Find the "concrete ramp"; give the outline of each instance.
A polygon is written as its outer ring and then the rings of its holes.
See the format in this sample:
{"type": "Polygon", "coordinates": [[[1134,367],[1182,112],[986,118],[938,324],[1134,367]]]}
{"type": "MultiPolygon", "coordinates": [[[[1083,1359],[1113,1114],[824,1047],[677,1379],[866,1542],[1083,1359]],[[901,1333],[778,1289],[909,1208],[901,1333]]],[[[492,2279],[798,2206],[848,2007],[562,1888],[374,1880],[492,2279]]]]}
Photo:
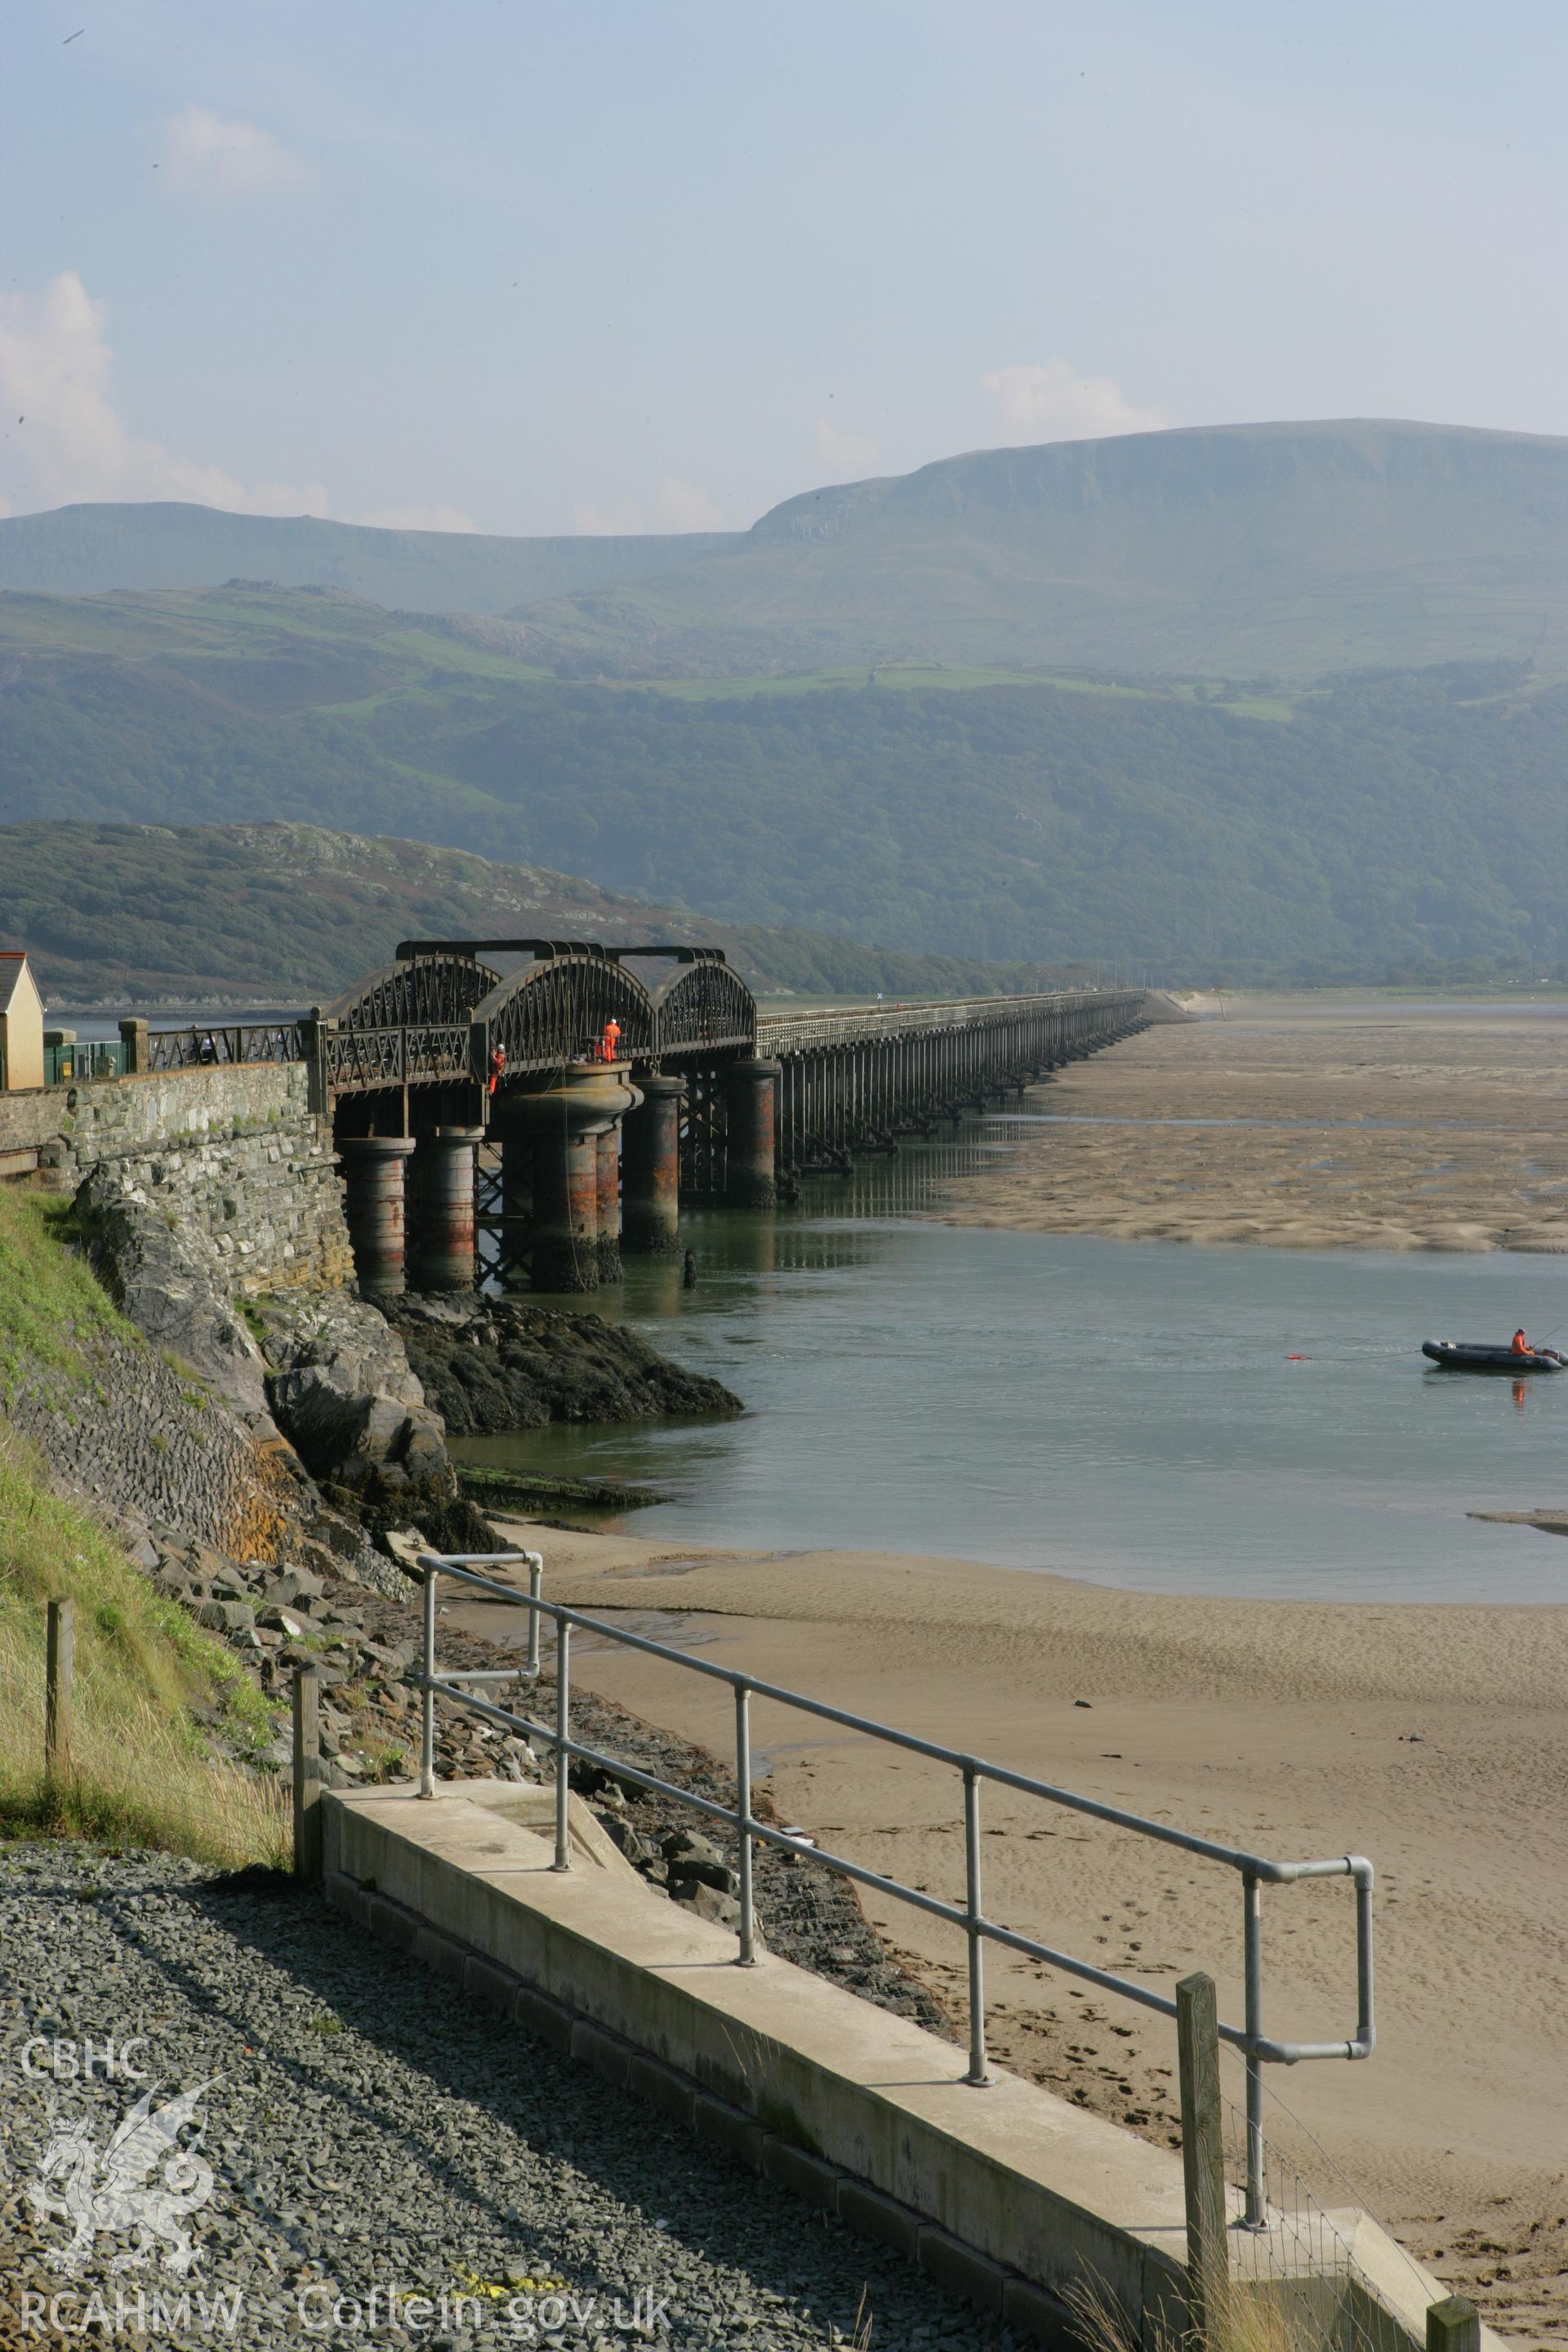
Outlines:
{"type": "MultiPolygon", "coordinates": [[[[987,2089],[965,2084],[963,2052],[815,1975],[764,1953],[753,1968],[738,1967],[734,1935],[670,1902],[640,1881],[586,1807],[572,1800],[572,1870],[553,1871],[553,1791],[492,1781],[445,1784],[432,1801],[402,1788],[323,1794],[323,1861],[328,1896],[367,1927],[451,1977],[511,2021],[733,2152],[737,2159],[919,2263],[937,2283],[1054,2343],[1074,2340],[1068,2298],[1087,2289],[1110,2298],[1139,2323],[1144,2345],[1181,2340],[1185,2326],[1185,2217],[1181,2158],[1000,2070],[987,2089]]],[[[1355,2239],[1359,2272],[1375,2283],[1388,2352],[1423,2346],[1425,2304],[1445,2294],[1362,2215],[1337,2217],[1355,2239]]],[[[1261,2279],[1268,2273],[1268,2241],[1237,2235],[1237,2273],[1261,2279]]]]}

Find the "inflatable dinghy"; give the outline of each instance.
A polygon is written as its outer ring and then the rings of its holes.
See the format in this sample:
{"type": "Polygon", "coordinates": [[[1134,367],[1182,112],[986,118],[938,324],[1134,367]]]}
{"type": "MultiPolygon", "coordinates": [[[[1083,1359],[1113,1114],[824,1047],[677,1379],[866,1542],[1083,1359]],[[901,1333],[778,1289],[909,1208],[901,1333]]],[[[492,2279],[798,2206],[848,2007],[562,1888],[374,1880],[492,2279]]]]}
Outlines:
{"type": "Polygon", "coordinates": [[[1423,1342],[1422,1354],[1443,1370],[1508,1374],[1555,1373],[1568,1368],[1554,1351],[1538,1349],[1516,1354],[1510,1346],[1443,1340],[1423,1342]]]}

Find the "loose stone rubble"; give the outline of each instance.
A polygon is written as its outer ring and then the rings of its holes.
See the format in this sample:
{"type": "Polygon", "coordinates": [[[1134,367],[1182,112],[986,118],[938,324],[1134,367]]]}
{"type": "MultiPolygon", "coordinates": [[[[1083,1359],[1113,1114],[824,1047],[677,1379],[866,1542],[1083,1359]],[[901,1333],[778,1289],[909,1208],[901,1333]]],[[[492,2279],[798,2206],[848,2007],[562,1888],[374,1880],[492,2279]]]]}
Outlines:
{"type": "Polygon", "coordinates": [[[0,2347],[84,2340],[154,2340],[178,2352],[225,2342],[243,2352],[290,2343],[422,2345],[458,2352],[542,2344],[563,2352],[626,2352],[641,2344],[683,2352],[774,2352],[864,2342],[900,2352],[1023,2352],[1023,2339],[899,2260],[736,2167],[727,2156],[454,1995],[451,1986],[361,1936],[316,1895],[269,1872],[216,1878],[170,1857],[26,1844],[0,1850],[0,1949],[5,1955],[4,2187],[0,2187],[0,2347]],[[118,2268],[135,2242],[126,2222],[91,2233],[79,2273],[50,2267],[72,2235],[64,2192],[69,2164],[40,2177],[52,2139],[75,2123],[97,2168],[113,2130],[148,2089],[154,2107],[199,2087],[211,2191],[177,2218],[196,2256],[188,2279],[170,2272],[160,2240],[144,2268],[118,2268]],[[174,2319],[142,2335],[133,2325],[157,2293],[174,2319]],[[101,2053],[110,2039],[136,2073],[105,2074],[101,2053]],[[80,2072],[89,2039],[101,2053],[93,2077],[80,2072]]]}
{"type": "MultiPolygon", "coordinates": [[[[417,1770],[421,1695],[405,1680],[418,1654],[412,1582],[388,1561],[381,1564],[399,1589],[384,1592],[351,1580],[229,1559],[209,1547],[153,1541],[156,1586],[236,1648],[277,1710],[270,1737],[239,1751],[244,1761],[289,1781],[292,1769],[291,1729],[285,1711],[297,1667],[316,1672],[325,1784],[333,1787],[380,1785],[412,1779],[417,1770]]],[[[739,1924],[734,1840],[716,1841],[697,1811],[615,1773],[616,1761],[632,1766],[716,1803],[734,1804],[733,1775],[707,1752],[641,1721],[610,1700],[580,1687],[573,1696],[573,1736],[613,1760],[605,1767],[574,1761],[570,1781],[647,1883],[724,1926],[739,1924]]],[[[769,1949],[946,2035],[950,2024],[930,1992],[899,1967],[864,1917],[850,1882],[803,1859],[758,1844],[752,1861],[757,1917],[769,1949]]],[[[506,1730],[444,1700],[435,1718],[436,1772],[442,1780],[491,1777],[534,1783],[554,1773],[545,1740],[506,1730]]],[[[440,1628],[439,1656],[442,1668],[495,1669],[521,1663],[521,1617],[515,1648],[440,1628]]],[[[542,1728],[553,1722],[554,1685],[547,1671],[531,1689],[524,1678],[494,1693],[496,1703],[542,1728]]],[[[752,1794],[757,1819],[779,1825],[766,1791],[752,1794]]]]}

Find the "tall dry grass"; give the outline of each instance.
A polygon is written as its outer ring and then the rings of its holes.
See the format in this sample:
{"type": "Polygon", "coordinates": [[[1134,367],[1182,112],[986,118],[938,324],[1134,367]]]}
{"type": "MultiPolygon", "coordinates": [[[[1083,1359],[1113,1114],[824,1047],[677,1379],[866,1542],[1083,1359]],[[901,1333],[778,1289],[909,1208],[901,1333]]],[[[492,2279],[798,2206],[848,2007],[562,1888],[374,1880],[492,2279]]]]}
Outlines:
{"type": "Polygon", "coordinates": [[[1085,2352],[1342,2352],[1341,2335],[1331,2315],[1313,2307],[1311,2297],[1270,2291],[1268,2287],[1233,2278],[1213,2296],[1202,2338],[1181,2332],[1162,2318],[1155,2321],[1152,2332],[1145,2331],[1102,2289],[1096,2286],[1070,2288],[1065,2296],[1085,2352]]]}
{"type": "Polygon", "coordinates": [[[12,1431],[0,1431],[0,1832],[62,1835],[174,1851],[221,1867],[288,1864],[291,1822],[278,1783],[216,1751],[192,1707],[216,1706],[237,1746],[262,1739],[270,1728],[264,1703],[232,1654],[161,1595],[89,1512],[51,1493],[37,1454],[12,1431]],[[43,1747],[47,1603],[66,1597],[75,1603],[74,1727],[69,1768],[51,1782],[45,1777],[43,1747]]]}

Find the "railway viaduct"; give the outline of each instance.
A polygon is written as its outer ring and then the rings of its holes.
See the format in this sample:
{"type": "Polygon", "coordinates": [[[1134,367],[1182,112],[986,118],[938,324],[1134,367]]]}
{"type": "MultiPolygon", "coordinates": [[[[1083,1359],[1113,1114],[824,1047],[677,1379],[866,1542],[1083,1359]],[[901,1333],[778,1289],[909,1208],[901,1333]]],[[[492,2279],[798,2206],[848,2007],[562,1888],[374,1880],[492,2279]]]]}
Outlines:
{"type": "Polygon", "coordinates": [[[1142,990],[1079,991],[760,1016],[752,994],[716,949],[521,939],[404,941],[393,961],[300,1021],[154,1031],[144,1021],[123,1021],[118,1063],[126,1076],[214,1066],[300,1062],[307,1067],[311,1109],[331,1121],[358,1278],[367,1295],[470,1286],[482,1253],[506,1278],[552,1291],[587,1290],[619,1275],[621,1253],[675,1251],[681,1199],[762,1209],[791,1197],[803,1173],[851,1170],[856,1154],[884,1151],[1144,1027],[1150,1001],[1142,990]]]}

